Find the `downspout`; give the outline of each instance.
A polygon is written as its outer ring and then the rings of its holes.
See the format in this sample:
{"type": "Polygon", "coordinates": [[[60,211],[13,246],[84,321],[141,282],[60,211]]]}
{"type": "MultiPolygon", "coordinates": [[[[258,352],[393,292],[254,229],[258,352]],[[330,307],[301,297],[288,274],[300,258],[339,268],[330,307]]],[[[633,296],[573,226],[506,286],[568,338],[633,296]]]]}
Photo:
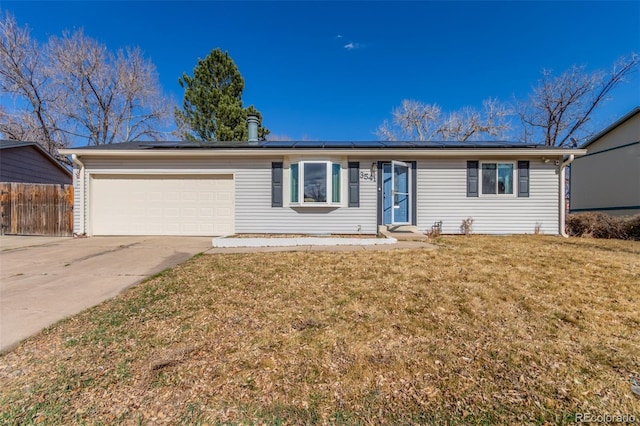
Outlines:
{"type": "Polygon", "coordinates": [[[559,230],[561,236],[567,238],[569,237],[565,230],[566,214],[566,208],[565,179],[565,171],[566,167],[572,163],[576,155],[572,154],[561,164],[560,169],[560,221],[559,230]]]}
{"type": "Polygon", "coordinates": [[[81,192],[80,197],[80,227],[78,235],[86,235],[85,224],[85,165],[79,159],[76,154],[72,154],[71,158],[73,163],[80,167],[80,179],[79,188],[81,192]]]}

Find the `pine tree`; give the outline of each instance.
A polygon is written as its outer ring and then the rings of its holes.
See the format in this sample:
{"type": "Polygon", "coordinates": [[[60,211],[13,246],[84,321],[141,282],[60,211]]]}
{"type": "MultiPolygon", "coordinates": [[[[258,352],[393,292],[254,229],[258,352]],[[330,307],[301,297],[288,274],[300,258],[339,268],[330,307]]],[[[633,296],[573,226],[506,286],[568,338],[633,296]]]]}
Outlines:
{"type": "MultiPolygon", "coordinates": [[[[248,130],[246,120],[248,114],[256,114],[261,118],[261,114],[252,106],[244,108],[242,102],[242,94],[244,87],[244,80],[237,67],[227,52],[223,52],[217,47],[204,59],[199,59],[191,77],[185,73],[177,80],[184,91],[183,110],[176,109],[175,113],[176,121],[180,130],[180,136],[193,141],[245,141],[248,137],[248,130]]],[[[259,137],[262,141],[270,131],[260,125],[259,130],[259,137]]]]}

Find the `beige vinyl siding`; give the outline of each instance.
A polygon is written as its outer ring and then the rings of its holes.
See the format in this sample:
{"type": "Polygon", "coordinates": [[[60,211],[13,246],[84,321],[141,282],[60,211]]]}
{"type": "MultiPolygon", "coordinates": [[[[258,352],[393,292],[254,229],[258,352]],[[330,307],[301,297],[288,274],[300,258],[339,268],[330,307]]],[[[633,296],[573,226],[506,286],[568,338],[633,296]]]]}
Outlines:
{"type": "Polygon", "coordinates": [[[636,114],[629,119],[587,146],[587,155],[583,157],[578,157],[571,166],[571,211],[577,212],[590,211],[601,211],[611,215],[625,215],[640,214],[640,143],[640,114],[636,114]]]}
{"type": "Polygon", "coordinates": [[[640,140],[640,113],[638,113],[616,127],[588,145],[587,148],[589,154],[609,149],[616,148],[622,145],[640,140]]]}
{"type": "Polygon", "coordinates": [[[584,209],[593,209],[593,210],[614,208],[616,210],[604,210],[609,214],[615,215],[634,214],[640,213],[640,208],[633,210],[617,210],[621,207],[628,206],[640,206],[640,144],[635,144],[579,158],[572,164],[571,173],[572,184],[571,191],[571,209],[580,211],[584,209]]]}
{"type": "MultiPolygon", "coordinates": [[[[163,173],[174,174],[197,173],[209,174],[216,173],[233,173],[235,184],[235,233],[338,233],[351,234],[358,233],[369,234],[376,234],[376,183],[370,181],[360,182],[360,207],[356,208],[341,207],[331,208],[303,207],[299,208],[283,207],[271,208],[271,162],[283,162],[283,157],[263,158],[236,158],[220,160],[208,158],[185,158],[111,159],[82,157],[87,170],[87,184],[91,174],[130,174],[163,173]]],[[[362,160],[360,166],[368,171],[372,161],[362,160]]],[[[85,229],[89,229],[90,218],[87,206],[85,229]]],[[[87,185],[85,207],[90,202],[89,185],[87,185]]],[[[347,185],[344,180],[341,185],[347,185]]],[[[285,168],[284,173],[290,172],[285,168]]]]}
{"type": "MultiPolygon", "coordinates": [[[[466,160],[418,160],[417,183],[417,225],[419,230],[429,230],[435,222],[442,221],[443,233],[452,234],[459,234],[462,220],[470,217],[474,219],[473,232],[480,234],[502,234],[533,233],[537,223],[541,225],[541,231],[547,234],[559,234],[559,185],[558,168],[551,162],[546,164],[538,160],[530,160],[530,194],[528,198],[514,196],[492,196],[466,197],[466,181],[467,177],[466,160]]],[[[516,191],[517,178],[513,183],[516,191]]]]}

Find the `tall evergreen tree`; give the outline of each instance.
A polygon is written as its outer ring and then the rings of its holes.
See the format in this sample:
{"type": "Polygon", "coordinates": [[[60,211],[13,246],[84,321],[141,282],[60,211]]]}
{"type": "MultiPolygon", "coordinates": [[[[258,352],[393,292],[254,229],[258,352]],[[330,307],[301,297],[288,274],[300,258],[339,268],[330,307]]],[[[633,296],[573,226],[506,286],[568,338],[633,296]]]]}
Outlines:
{"type": "MultiPolygon", "coordinates": [[[[204,59],[199,59],[191,77],[185,73],[177,80],[184,91],[183,110],[176,108],[175,115],[181,137],[194,141],[243,141],[248,139],[247,115],[254,114],[262,118],[260,113],[252,106],[244,108],[242,102],[242,94],[244,87],[244,80],[237,67],[227,52],[223,52],[217,47],[204,59]]],[[[269,131],[260,125],[258,134],[260,139],[264,140],[269,131]]]]}

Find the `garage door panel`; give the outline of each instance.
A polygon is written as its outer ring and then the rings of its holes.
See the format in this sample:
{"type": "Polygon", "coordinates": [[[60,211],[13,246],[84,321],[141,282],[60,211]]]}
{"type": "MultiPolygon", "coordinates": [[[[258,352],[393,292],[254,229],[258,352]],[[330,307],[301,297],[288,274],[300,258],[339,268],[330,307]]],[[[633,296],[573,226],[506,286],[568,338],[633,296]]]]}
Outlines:
{"type": "Polygon", "coordinates": [[[213,218],[214,216],[214,209],[212,208],[200,208],[198,214],[199,216],[204,218],[208,217],[209,218],[213,218]]]}
{"type": "Polygon", "coordinates": [[[181,193],[181,200],[184,201],[193,201],[197,199],[197,196],[195,192],[188,191],[184,191],[186,192],[181,193]]]}
{"type": "Polygon", "coordinates": [[[234,233],[234,183],[232,175],[183,175],[171,177],[152,175],[114,175],[92,176],[91,187],[91,202],[90,221],[93,235],[204,235],[209,236],[234,233]]]}
{"type": "Polygon", "coordinates": [[[201,232],[205,235],[210,235],[214,234],[214,228],[213,224],[202,224],[204,225],[200,225],[200,232],[201,232]]]}
{"type": "Polygon", "coordinates": [[[216,213],[216,216],[220,217],[224,217],[227,218],[231,216],[232,212],[232,210],[228,208],[219,207],[215,209],[216,213]]]}
{"type": "MultiPolygon", "coordinates": [[[[147,217],[154,219],[157,218],[161,218],[163,215],[163,209],[161,208],[148,208],[147,211],[147,217]]],[[[153,201],[155,200],[151,200],[149,201],[153,201]]]]}
{"type": "Polygon", "coordinates": [[[181,213],[182,217],[189,218],[195,218],[197,217],[196,210],[195,208],[183,208],[181,211],[181,213]]]}
{"type": "Polygon", "coordinates": [[[208,202],[213,201],[215,198],[214,193],[210,191],[203,191],[198,193],[198,199],[199,201],[208,202]]]}

